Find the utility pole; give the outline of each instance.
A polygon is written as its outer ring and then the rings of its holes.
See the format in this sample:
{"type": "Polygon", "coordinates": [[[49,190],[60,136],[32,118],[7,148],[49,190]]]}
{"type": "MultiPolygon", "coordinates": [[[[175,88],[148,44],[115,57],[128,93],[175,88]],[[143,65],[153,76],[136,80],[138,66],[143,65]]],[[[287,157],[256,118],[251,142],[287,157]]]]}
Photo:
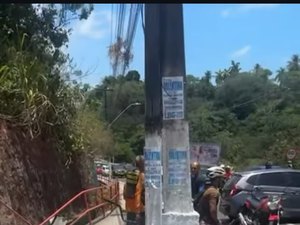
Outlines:
{"type": "Polygon", "coordinates": [[[110,88],[105,86],[103,90],[104,94],[104,118],[106,122],[108,120],[107,115],[107,91],[112,91],[114,90],[110,88]]]}
{"type": "Polygon", "coordinates": [[[160,4],[145,4],[145,95],[146,99],[145,104],[145,147],[144,151],[145,159],[145,201],[146,225],[162,225],[162,166],[162,119],[161,114],[162,110],[161,87],[160,56],[160,4]]]}
{"type": "Polygon", "coordinates": [[[104,120],[107,121],[107,98],[106,87],[104,90],[104,120]]]}
{"type": "Polygon", "coordinates": [[[183,22],[183,11],[182,4],[145,4],[145,80],[146,102],[146,121],[145,125],[146,131],[146,144],[144,152],[145,156],[146,207],[146,225],[167,225],[198,224],[198,215],[193,209],[191,199],[190,166],[189,135],[188,123],[185,116],[185,64],[183,22]],[[158,176],[160,172],[163,176],[158,176]]]}

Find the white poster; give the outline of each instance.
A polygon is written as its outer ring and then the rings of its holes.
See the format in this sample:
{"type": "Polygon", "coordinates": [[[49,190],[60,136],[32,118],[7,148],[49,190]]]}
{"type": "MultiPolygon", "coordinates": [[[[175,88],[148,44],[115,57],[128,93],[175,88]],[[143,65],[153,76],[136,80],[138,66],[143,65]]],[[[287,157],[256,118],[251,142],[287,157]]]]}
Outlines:
{"type": "Polygon", "coordinates": [[[187,162],[188,158],[187,157],[188,151],[184,149],[170,149],[168,152],[168,172],[169,180],[168,182],[169,186],[179,186],[186,185],[190,180],[187,162]]]}
{"type": "Polygon", "coordinates": [[[177,77],[163,77],[162,80],[162,88],[163,114],[163,120],[173,120],[184,119],[184,85],[183,78],[184,77],[181,76],[177,77]]]}
{"type": "Polygon", "coordinates": [[[156,149],[145,148],[144,150],[145,166],[145,186],[148,187],[157,187],[157,188],[161,186],[161,177],[162,173],[161,160],[161,154],[160,150],[156,149]]]}
{"type": "Polygon", "coordinates": [[[196,161],[200,163],[200,165],[217,165],[219,162],[220,156],[220,152],[221,150],[219,145],[218,144],[202,143],[192,143],[194,144],[190,144],[190,153],[191,153],[190,157],[191,161],[196,161]]]}

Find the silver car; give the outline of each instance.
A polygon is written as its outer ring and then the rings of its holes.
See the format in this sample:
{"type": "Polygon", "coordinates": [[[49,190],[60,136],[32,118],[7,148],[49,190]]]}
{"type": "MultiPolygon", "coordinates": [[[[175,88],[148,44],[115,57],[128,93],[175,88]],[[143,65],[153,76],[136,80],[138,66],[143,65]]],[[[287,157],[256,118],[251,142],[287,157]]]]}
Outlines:
{"type": "Polygon", "coordinates": [[[220,211],[224,214],[232,218],[236,217],[239,209],[245,202],[250,193],[255,190],[266,194],[273,193],[280,194],[284,196],[282,201],[283,211],[282,218],[291,219],[300,219],[300,170],[286,169],[266,169],[264,170],[260,170],[236,173],[227,181],[223,188],[220,204],[220,211]]]}

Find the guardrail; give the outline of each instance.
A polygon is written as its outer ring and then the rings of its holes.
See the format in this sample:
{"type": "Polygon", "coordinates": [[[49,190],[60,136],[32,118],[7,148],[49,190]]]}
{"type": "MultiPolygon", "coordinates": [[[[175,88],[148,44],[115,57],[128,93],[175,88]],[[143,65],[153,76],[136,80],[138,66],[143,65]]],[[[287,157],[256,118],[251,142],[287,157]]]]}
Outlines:
{"type": "Polygon", "coordinates": [[[61,213],[68,207],[77,200],[82,200],[79,198],[83,198],[83,202],[80,202],[84,204],[84,209],[77,213],[72,217],[71,222],[67,223],[69,225],[73,225],[75,224],[84,217],[88,215],[88,224],[92,225],[92,220],[96,218],[105,218],[107,211],[112,211],[115,207],[115,206],[104,201],[102,199],[105,195],[110,199],[115,202],[119,201],[119,181],[113,181],[109,184],[104,186],[92,188],[82,191],[76,195],[68,201],[57,210],[49,216],[41,223],[38,225],[45,225],[49,223],[51,219],[57,216],[61,213]],[[92,215],[93,210],[94,211],[101,208],[101,215],[96,215],[92,215]],[[92,197],[95,200],[91,200],[92,197]]]}
{"type": "MultiPolygon", "coordinates": [[[[113,181],[110,181],[107,185],[103,185],[99,187],[96,187],[84,190],[80,192],[64,204],[58,209],[53,213],[46,218],[43,222],[39,223],[39,225],[45,225],[52,224],[50,221],[56,217],[62,215],[68,207],[72,207],[70,211],[74,211],[72,205],[74,203],[79,200],[77,207],[75,207],[79,212],[75,213],[69,222],[65,224],[70,225],[74,225],[87,216],[87,224],[92,225],[94,219],[102,219],[106,217],[111,212],[115,209],[115,205],[109,203],[103,200],[104,198],[109,199],[113,202],[118,203],[120,195],[119,190],[119,182],[116,180],[113,181]]],[[[2,205],[11,212],[14,216],[15,220],[19,219],[18,220],[24,224],[29,225],[34,225],[30,222],[20,214],[1,199],[0,200],[0,205],[2,205]]],[[[19,222],[16,224],[20,224],[19,222]]]]}

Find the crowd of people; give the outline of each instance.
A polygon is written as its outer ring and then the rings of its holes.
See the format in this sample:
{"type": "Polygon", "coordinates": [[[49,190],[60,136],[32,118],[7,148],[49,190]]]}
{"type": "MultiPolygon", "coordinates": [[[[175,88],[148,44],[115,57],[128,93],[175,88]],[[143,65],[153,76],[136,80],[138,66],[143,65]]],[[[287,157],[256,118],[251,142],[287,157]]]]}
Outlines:
{"type": "MultiPolygon", "coordinates": [[[[232,174],[232,168],[229,166],[221,165],[208,168],[206,174],[200,173],[201,168],[199,162],[193,162],[191,165],[191,190],[194,209],[200,214],[199,219],[199,224],[215,225],[219,225],[217,214],[218,209],[217,208],[220,194],[220,190],[223,186],[226,180],[230,178],[232,174]]],[[[136,167],[134,170],[127,172],[123,193],[127,215],[127,225],[145,225],[145,197],[144,174],[144,157],[140,155],[136,157],[135,162],[136,167]]]]}

